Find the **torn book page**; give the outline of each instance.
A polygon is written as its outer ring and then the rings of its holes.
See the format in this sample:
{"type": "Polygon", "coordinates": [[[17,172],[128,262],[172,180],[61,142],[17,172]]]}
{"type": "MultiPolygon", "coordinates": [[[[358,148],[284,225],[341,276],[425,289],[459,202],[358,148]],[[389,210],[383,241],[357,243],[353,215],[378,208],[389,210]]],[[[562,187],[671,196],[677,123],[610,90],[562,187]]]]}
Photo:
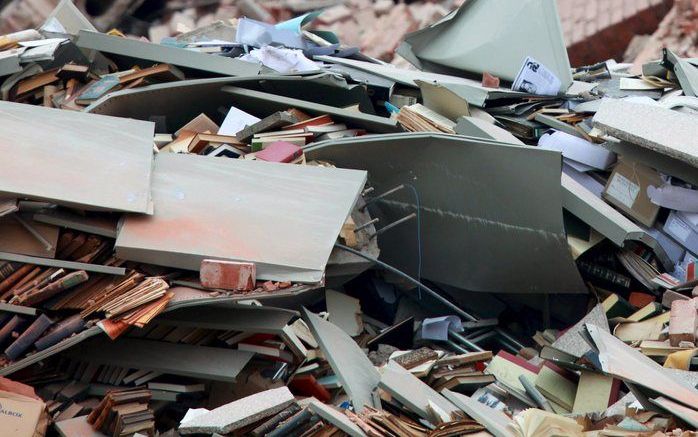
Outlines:
{"type": "Polygon", "coordinates": [[[549,95],[553,96],[558,94],[561,86],[561,81],[554,73],[539,62],[529,56],[524,60],[523,64],[512,85],[512,90],[521,91],[537,95],[549,95]]]}
{"type": "Polygon", "coordinates": [[[240,59],[245,61],[259,63],[282,74],[315,71],[319,70],[318,64],[305,57],[301,50],[284,49],[271,46],[265,46],[259,49],[253,49],[250,53],[243,56],[240,59]]]}
{"type": "Polygon", "coordinates": [[[452,329],[458,332],[462,332],[463,330],[460,319],[456,316],[443,316],[439,317],[423,319],[421,334],[423,339],[437,340],[444,341],[448,339],[449,330],[452,329]]]}
{"type": "Polygon", "coordinates": [[[233,106],[232,105],[217,133],[219,135],[235,135],[247,126],[252,125],[260,121],[260,119],[233,106]]]}

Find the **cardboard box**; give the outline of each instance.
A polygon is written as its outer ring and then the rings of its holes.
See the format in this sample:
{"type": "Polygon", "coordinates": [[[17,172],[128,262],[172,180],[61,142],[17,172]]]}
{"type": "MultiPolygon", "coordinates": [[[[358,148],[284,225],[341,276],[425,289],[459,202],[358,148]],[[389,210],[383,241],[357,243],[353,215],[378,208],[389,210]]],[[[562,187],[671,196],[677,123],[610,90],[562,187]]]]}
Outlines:
{"type": "Polygon", "coordinates": [[[632,161],[621,159],[614,169],[602,194],[603,198],[609,203],[613,205],[638,222],[648,227],[653,225],[657,217],[660,207],[652,203],[648,197],[647,190],[649,186],[661,186],[663,182],[658,172],[653,169],[632,161]]]}
{"type": "Polygon", "coordinates": [[[42,421],[42,414],[44,413],[45,405],[42,401],[10,392],[0,391],[0,426],[1,434],[14,437],[32,437],[36,435],[41,435],[40,428],[43,426],[42,421]]]}

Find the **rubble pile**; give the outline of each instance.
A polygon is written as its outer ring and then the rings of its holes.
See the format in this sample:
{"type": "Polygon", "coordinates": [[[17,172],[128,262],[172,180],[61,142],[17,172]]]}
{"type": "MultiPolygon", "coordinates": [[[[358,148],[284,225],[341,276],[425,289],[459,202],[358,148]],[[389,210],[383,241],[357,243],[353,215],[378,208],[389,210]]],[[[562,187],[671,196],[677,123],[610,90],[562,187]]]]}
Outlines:
{"type": "Polygon", "coordinates": [[[401,69],[375,58],[386,58],[360,42],[315,29],[348,14],[338,6],[272,24],[250,16],[194,24],[156,42],[126,36],[118,28],[101,33],[70,0],[62,0],[39,28],[12,32],[0,38],[0,207],[0,425],[14,436],[439,436],[690,436],[698,429],[698,97],[698,62],[667,49],[632,74],[632,65],[609,61],[571,69],[554,1],[471,0],[432,25],[393,40],[398,53],[413,66],[401,69]]]}
{"type": "Polygon", "coordinates": [[[662,48],[669,47],[682,57],[691,58],[698,57],[698,4],[696,0],[677,0],[672,8],[663,19],[654,33],[650,36],[636,36],[626,54],[626,58],[630,57],[629,61],[633,61],[639,65],[660,56],[662,48]]]}

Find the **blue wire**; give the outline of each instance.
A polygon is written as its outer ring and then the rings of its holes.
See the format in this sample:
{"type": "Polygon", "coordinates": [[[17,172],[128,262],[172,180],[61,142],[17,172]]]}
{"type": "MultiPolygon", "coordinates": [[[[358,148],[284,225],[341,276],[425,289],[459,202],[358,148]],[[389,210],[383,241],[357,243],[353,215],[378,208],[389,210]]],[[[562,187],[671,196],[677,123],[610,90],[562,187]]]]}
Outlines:
{"type": "MultiPolygon", "coordinates": [[[[422,255],[421,232],[421,211],[420,198],[418,192],[414,186],[410,184],[404,184],[405,186],[410,188],[414,194],[416,205],[417,213],[416,211],[417,225],[417,233],[418,255],[418,264],[417,279],[419,283],[421,283],[422,265],[422,255]]],[[[418,296],[421,301],[421,297],[422,299],[421,293],[422,287],[418,285],[418,296]]]]}

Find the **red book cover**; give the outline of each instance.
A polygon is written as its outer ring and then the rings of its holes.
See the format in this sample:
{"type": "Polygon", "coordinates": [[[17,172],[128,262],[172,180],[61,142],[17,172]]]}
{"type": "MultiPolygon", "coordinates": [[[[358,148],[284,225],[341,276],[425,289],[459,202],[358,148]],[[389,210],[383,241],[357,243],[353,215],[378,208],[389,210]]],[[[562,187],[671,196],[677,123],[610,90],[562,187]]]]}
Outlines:
{"type": "Polygon", "coordinates": [[[255,153],[257,159],[269,162],[288,163],[298,158],[302,155],[302,151],[301,147],[291,143],[283,141],[277,141],[268,145],[267,147],[260,151],[255,153]]]}

